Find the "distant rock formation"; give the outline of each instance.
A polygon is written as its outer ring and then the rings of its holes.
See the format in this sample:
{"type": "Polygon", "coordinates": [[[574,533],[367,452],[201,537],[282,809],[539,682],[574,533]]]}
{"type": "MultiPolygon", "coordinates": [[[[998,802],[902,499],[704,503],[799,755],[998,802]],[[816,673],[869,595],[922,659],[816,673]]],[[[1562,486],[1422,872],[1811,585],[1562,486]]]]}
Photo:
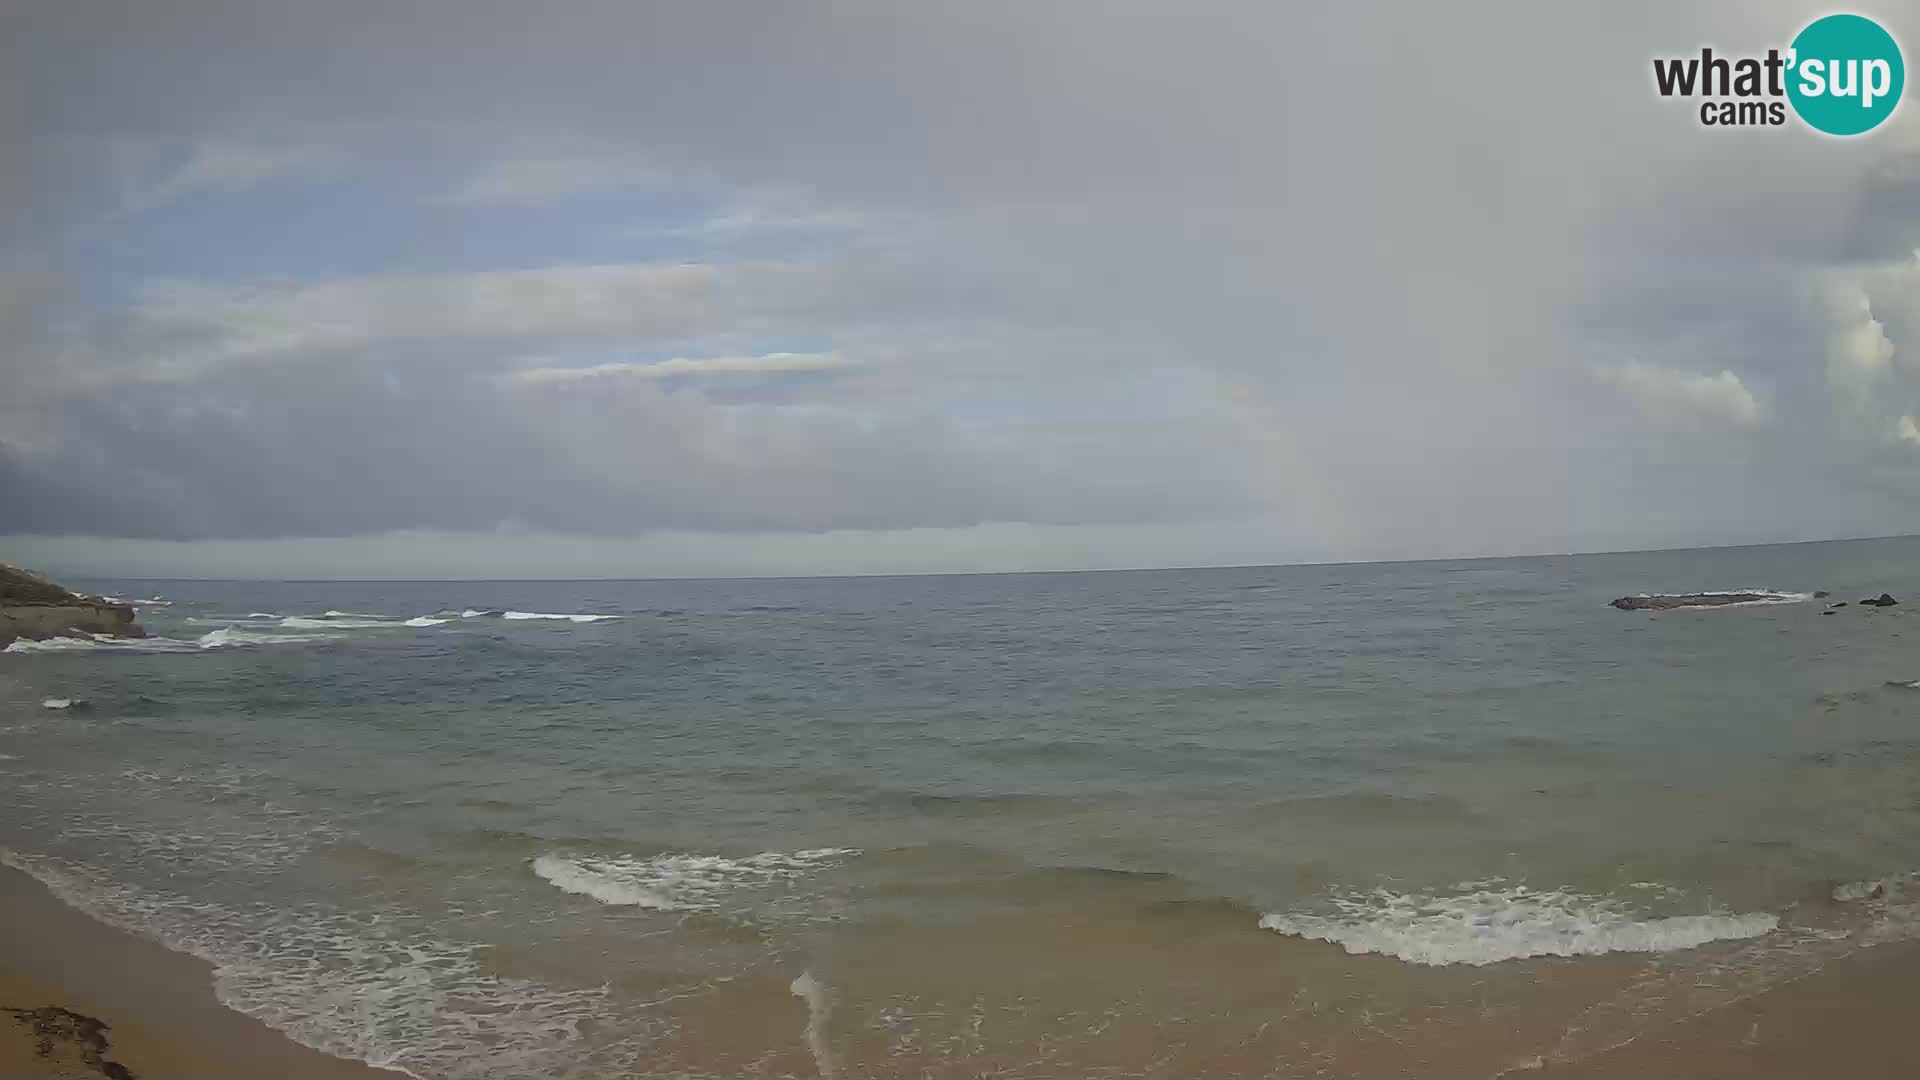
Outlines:
{"type": "Polygon", "coordinates": [[[135,623],[135,609],[130,605],[75,593],[49,581],[44,576],[5,564],[0,564],[0,650],[17,639],[42,640],[79,633],[138,638],[147,636],[144,630],[135,623]]]}
{"type": "Polygon", "coordinates": [[[1623,610],[1663,610],[1688,607],[1707,607],[1780,600],[1780,595],[1771,593],[1723,593],[1648,595],[1622,597],[1611,601],[1611,606],[1623,610]]]}
{"type": "Polygon", "coordinates": [[[1870,599],[1863,599],[1859,604],[1870,606],[1881,607],[1894,606],[1899,602],[1884,591],[1878,598],[1870,599]]]}

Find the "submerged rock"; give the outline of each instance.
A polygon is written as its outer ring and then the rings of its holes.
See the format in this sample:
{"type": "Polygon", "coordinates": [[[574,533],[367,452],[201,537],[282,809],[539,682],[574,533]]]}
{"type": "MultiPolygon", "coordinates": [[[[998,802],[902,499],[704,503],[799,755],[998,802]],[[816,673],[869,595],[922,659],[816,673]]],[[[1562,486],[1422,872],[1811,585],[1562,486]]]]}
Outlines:
{"type": "Polygon", "coordinates": [[[1676,594],[1628,596],[1613,600],[1610,605],[1621,610],[1664,610],[1676,608],[1724,606],[1734,604],[1776,601],[1781,599],[1780,594],[1753,592],[1728,593],[1676,594]]]}

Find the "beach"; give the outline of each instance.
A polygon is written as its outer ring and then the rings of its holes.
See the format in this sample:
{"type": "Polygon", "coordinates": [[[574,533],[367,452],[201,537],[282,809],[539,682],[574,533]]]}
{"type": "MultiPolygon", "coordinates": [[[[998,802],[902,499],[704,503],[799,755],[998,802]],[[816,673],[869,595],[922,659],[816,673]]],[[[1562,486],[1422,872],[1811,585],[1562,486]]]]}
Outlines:
{"type": "Polygon", "coordinates": [[[208,965],[98,922],[68,907],[26,874],[0,866],[0,1010],[0,1073],[0,1077],[72,1080],[101,1076],[142,1080],[258,1080],[262,1077],[300,1077],[315,1080],[393,1080],[401,1074],[325,1055],[305,1047],[217,1002],[208,965]]]}
{"type": "MultiPolygon", "coordinates": [[[[107,926],[70,909],[28,876],[0,866],[0,1010],[0,1078],[79,1080],[100,1076],[123,1080],[255,1080],[266,1075],[318,1080],[392,1080],[401,1074],[335,1058],[304,1047],[216,1002],[207,966],[107,926]]],[[[1904,942],[1869,948],[1840,958],[1814,973],[1644,1034],[1622,1045],[1570,1061],[1524,1063],[1501,1075],[1542,1080],[1596,1080],[1626,1076],[1654,1076],[1708,1080],[1795,1080],[1802,1077],[1897,1078],[1920,1075],[1920,1044],[1911,1038],[1913,1003],[1920,994],[1920,943],[1904,942]]],[[[1422,1058],[1377,1059],[1378,1075],[1427,1076],[1422,1058]]],[[[1258,1063],[1240,1058],[1243,1075],[1289,1075],[1284,1069],[1260,1073],[1258,1063]]],[[[1142,1054],[1153,1054],[1152,1033],[1142,1032],[1142,1054]]],[[[858,1075],[885,1076],[885,1071],[863,1070],[858,1075]]]]}

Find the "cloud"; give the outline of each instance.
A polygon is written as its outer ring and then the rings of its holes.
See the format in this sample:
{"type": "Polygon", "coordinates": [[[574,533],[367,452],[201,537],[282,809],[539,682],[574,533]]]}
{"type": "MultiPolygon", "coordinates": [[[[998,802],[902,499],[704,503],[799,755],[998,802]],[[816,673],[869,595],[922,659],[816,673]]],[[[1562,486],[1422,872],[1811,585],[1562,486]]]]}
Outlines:
{"type": "Polygon", "coordinates": [[[1737,374],[1727,369],[1712,375],[1677,370],[1639,362],[1632,362],[1600,370],[1599,375],[1606,382],[1623,392],[1650,418],[1688,428],[1704,425],[1721,425],[1733,428],[1750,428],[1763,422],[1765,411],[1737,374]]]}
{"type": "Polygon", "coordinates": [[[1890,372],[1896,350],[1882,322],[1874,318],[1871,300],[1863,290],[1851,283],[1836,281],[1830,284],[1827,293],[1827,303],[1831,325],[1828,342],[1827,376],[1839,388],[1863,404],[1869,399],[1876,384],[1890,372]]]}
{"type": "MultiPolygon", "coordinates": [[[[1116,530],[1164,529],[1153,557],[1170,561],[1640,546],[1920,528],[1920,480],[1892,452],[1919,395],[1920,112],[1863,141],[1810,140],[1796,128],[1718,139],[1646,87],[1647,58],[1715,46],[1766,49],[1807,21],[1799,5],[1636,4],[1632,13],[1513,3],[1469,11],[1412,5],[1300,12],[1250,4],[1201,21],[1147,5],[905,8],[854,21],[808,9],[420,6],[404,16],[321,4],[274,11],[186,1],[159,17],[77,2],[23,11],[0,57],[47,105],[1,112],[0,263],[51,275],[1,301],[0,487],[30,493],[0,531],[179,539],[303,537],[377,563],[381,538],[426,529],[459,536],[513,519],[551,536],[727,538],[740,566],[754,536],[834,538],[796,547],[822,568],[886,564],[886,544],[920,530],[989,530],[1014,539],[973,565],[1021,565],[1018,544],[1106,559],[1116,530]],[[122,221],[110,145],[209,147],[155,182],[193,212],[122,221]],[[214,148],[284,146],[289,131],[353,150],[350,185],[312,164],[214,148]],[[1273,41],[1310,42],[1275,64],[1273,41]]],[[[1894,32],[1920,39],[1911,14],[1893,12],[1894,32]]]]}
{"type": "Polygon", "coordinates": [[[718,277],[714,268],[693,264],[576,265],[525,270],[438,274],[380,274],[305,282],[219,283],[168,279],[142,284],[122,318],[102,322],[101,331],[112,335],[85,360],[43,361],[46,376],[71,388],[98,389],[115,385],[196,380],[236,364],[341,354],[388,343],[485,342],[523,346],[529,343],[619,341],[641,344],[680,336],[705,326],[718,277]]]}
{"type": "Polygon", "coordinates": [[[1905,444],[1920,446],[1920,426],[1911,415],[1901,415],[1895,426],[1895,435],[1898,441],[1905,444]]]}
{"type": "Polygon", "coordinates": [[[786,374],[843,370],[859,366],[859,362],[837,353],[810,353],[777,352],[760,355],[691,358],[679,357],[653,362],[612,362],[578,367],[538,367],[517,369],[502,376],[505,381],[525,385],[545,385],[568,384],[614,376],[653,380],[707,376],[786,374]]]}

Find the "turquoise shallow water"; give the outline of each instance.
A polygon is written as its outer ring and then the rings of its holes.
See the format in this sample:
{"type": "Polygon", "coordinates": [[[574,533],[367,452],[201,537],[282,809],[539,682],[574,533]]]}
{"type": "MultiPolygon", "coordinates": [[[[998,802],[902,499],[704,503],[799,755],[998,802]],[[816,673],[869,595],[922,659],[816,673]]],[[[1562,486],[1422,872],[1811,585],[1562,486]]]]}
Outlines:
{"type": "Polygon", "coordinates": [[[78,643],[0,655],[0,848],[79,907],[216,962],[224,999],[311,1044],[432,1076],[739,1074],[1291,1074],[1491,1073],[1535,1056],[1573,1056],[1907,929],[1902,889],[1920,833],[1920,675],[1920,608],[1825,610],[1805,594],[1920,596],[1920,540],[1627,555],[1328,567],[848,580],[460,583],[84,582],[114,595],[168,600],[141,612],[158,641],[131,647],[78,643]],[[1799,602],[1649,615],[1605,606],[1626,592],[1773,589],[1799,602]]]}

